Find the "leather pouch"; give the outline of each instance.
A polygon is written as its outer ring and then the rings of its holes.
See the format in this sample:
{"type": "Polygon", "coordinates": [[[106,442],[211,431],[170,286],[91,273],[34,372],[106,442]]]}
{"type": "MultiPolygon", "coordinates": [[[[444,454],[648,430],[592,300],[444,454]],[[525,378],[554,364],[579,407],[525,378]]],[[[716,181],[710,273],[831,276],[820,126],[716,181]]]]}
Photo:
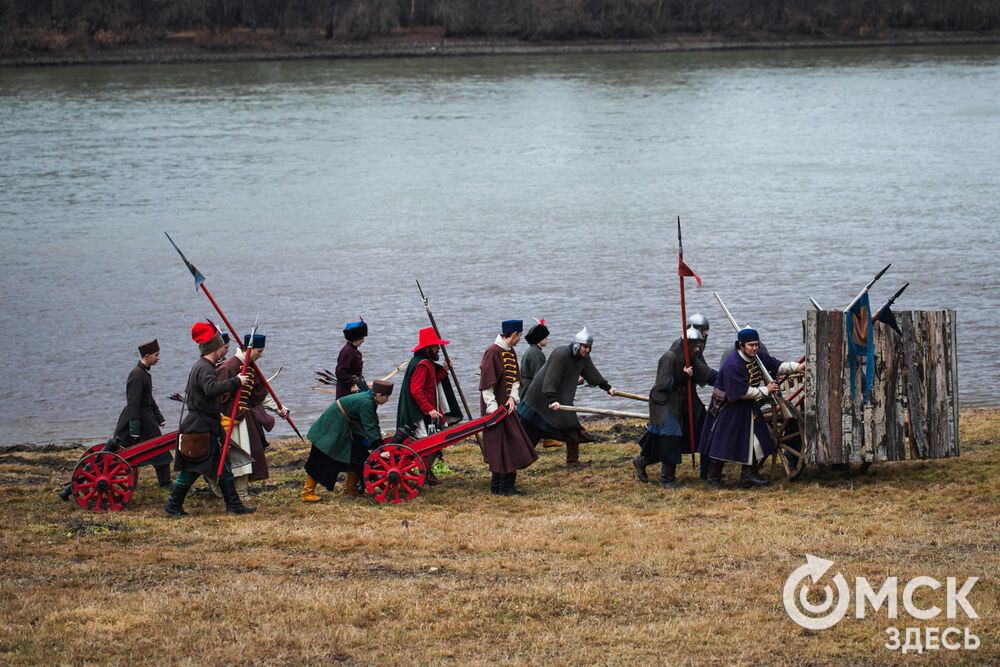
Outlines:
{"type": "Polygon", "coordinates": [[[195,433],[191,434],[179,434],[178,447],[180,454],[189,459],[200,459],[205,457],[209,452],[211,441],[211,434],[207,433],[195,433]]]}

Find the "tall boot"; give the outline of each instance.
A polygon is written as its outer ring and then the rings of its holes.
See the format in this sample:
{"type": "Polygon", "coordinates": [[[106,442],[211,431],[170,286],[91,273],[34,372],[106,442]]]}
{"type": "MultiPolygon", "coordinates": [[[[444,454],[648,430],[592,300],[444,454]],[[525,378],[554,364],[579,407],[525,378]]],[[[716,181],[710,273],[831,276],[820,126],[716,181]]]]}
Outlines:
{"type": "Polygon", "coordinates": [[[501,481],[503,476],[501,473],[497,473],[493,472],[491,477],[490,492],[495,495],[499,495],[501,492],[501,481]]]}
{"type": "Polygon", "coordinates": [[[572,468],[584,468],[590,464],[579,460],[579,441],[575,440],[566,440],[566,466],[572,468]]]}
{"type": "Polygon", "coordinates": [[[506,482],[505,487],[505,495],[510,496],[521,496],[526,495],[524,492],[516,488],[515,483],[517,473],[515,472],[505,475],[506,482]]]}
{"type": "Polygon", "coordinates": [[[716,459],[711,459],[708,468],[706,482],[709,487],[715,490],[725,490],[726,488],[722,483],[722,474],[724,462],[716,459]]]}
{"type": "Polygon", "coordinates": [[[301,500],[308,503],[313,502],[317,502],[321,500],[321,497],[315,493],[317,486],[317,481],[307,474],[301,496],[301,500]]]}
{"type": "Polygon", "coordinates": [[[349,496],[359,496],[363,494],[357,492],[357,486],[359,481],[359,477],[357,473],[353,471],[347,473],[344,485],[343,494],[349,496]]]}
{"type": "Polygon", "coordinates": [[[641,453],[632,458],[632,462],[636,470],[638,480],[642,483],[648,483],[649,479],[646,470],[648,463],[641,453]]]}
{"type": "Polygon", "coordinates": [[[154,466],[157,478],[158,486],[162,488],[166,488],[171,486],[170,469],[170,464],[166,465],[160,465],[154,466]]]}
{"type": "Polygon", "coordinates": [[[676,482],[676,464],[671,464],[661,461],[659,487],[667,489],[677,489],[681,487],[676,482]]]}
{"type": "Polygon", "coordinates": [[[182,517],[187,515],[182,506],[187,494],[191,487],[189,486],[179,486],[174,482],[171,493],[165,507],[166,514],[176,517],[182,517]]]}
{"type": "Polygon", "coordinates": [[[769,482],[757,475],[754,471],[753,466],[749,465],[743,465],[741,468],[740,483],[743,488],[750,488],[763,486],[767,486],[769,482]]]}
{"type": "Polygon", "coordinates": [[[707,481],[709,467],[710,463],[710,457],[704,454],[700,454],[699,457],[700,478],[707,481]]]}
{"type": "Polygon", "coordinates": [[[232,479],[226,480],[219,479],[218,484],[224,499],[227,513],[240,514],[247,514],[255,512],[256,508],[244,506],[236,490],[232,479]]]}

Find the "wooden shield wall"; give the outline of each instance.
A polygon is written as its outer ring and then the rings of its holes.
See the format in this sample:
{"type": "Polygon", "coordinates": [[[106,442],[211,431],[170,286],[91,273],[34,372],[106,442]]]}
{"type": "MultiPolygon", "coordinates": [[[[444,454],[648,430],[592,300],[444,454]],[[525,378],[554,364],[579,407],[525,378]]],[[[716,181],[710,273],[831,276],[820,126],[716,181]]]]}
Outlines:
{"type": "Polygon", "coordinates": [[[958,390],[955,311],[900,311],[895,313],[903,337],[878,321],[874,325],[875,369],[869,403],[864,403],[865,381],[865,358],[855,358],[855,390],[852,397],[848,360],[845,313],[837,311],[808,311],[805,324],[806,352],[806,398],[804,408],[806,439],[806,463],[859,463],[865,461],[942,458],[959,454],[958,390]]]}

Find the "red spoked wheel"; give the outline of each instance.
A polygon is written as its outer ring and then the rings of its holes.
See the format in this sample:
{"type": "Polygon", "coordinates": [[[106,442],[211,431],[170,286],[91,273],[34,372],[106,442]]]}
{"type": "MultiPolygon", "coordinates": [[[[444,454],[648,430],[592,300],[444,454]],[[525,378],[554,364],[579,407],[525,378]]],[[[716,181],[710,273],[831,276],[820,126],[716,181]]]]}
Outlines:
{"type": "Polygon", "coordinates": [[[73,475],[72,492],[77,502],[82,508],[94,511],[117,511],[123,509],[131,497],[137,480],[137,473],[126,460],[115,453],[98,451],[81,459],[73,475]]]}
{"type": "Polygon", "coordinates": [[[411,500],[417,496],[425,480],[426,468],[423,459],[407,446],[388,443],[374,450],[367,460],[364,468],[363,477],[366,490],[377,502],[397,504],[411,500]]]}
{"type": "Polygon", "coordinates": [[[78,461],[82,463],[86,459],[96,452],[100,451],[107,445],[104,443],[100,443],[87,448],[84,452],[78,461]]]}

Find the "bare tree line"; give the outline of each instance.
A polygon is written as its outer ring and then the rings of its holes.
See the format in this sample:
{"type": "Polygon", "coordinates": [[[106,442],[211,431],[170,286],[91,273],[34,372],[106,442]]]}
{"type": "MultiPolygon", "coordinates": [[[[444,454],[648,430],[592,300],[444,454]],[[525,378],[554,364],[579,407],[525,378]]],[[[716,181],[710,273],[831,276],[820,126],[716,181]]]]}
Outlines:
{"type": "Polygon", "coordinates": [[[1000,3],[991,0],[0,0],[0,48],[31,48],[31,34],[81,39],[122,41],[160,38],[174,31],[199,31],[218,36],[234,30],[265,31],[279,35],[300,34],[339,39],[364,39],[386,36],[401,28],[436,27],[449,37],[504,37],[524,39],[625,38],[654,38],[676,34],[709,32],[734,37],[760,31],[792,36],[799,35],[865,36],[890,29],[993,30],[1000,28],[1000,3]]]}

